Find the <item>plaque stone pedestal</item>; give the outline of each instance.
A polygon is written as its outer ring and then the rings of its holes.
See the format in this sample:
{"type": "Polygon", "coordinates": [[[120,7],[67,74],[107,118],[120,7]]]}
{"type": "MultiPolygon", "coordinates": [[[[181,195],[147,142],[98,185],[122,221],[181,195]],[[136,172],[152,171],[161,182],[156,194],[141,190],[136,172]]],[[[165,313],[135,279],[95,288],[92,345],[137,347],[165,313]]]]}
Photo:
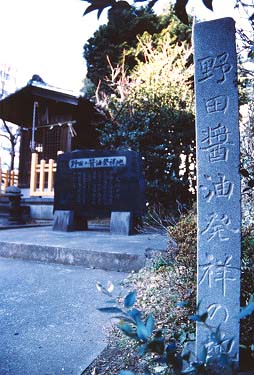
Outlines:
{"type": "Polygon", "coordinates": [[[111,215],[110,227],[110,231],[112,234],[116,234],[129,235],[134,234],[134,226],[133,213],[129,212],[112,212],[111,215]]]}
{"type": "Polygon", "coordinates": [[[55,231],[68,231],[83,230],[87,230],[88,226],[87,219],[78,215],[73,211],[61,210],[57,210],[54,212],[53,229],[55,231]]]}
{"type": "MultiPolygon", "coordinates": [[[[62,231],[66,232],[75,231],[83,231],[88,230],[88,222],[86,218],[77,214],[75,211],[63,210],[57,210],[54,212],[53,229],[55,231],[62,231]]],[[[134,221],[134,216],[132,212],[112,212],[111,215],[110,228],[110,232],[113,234],[130,235],[135,234],[134,221]]]]}

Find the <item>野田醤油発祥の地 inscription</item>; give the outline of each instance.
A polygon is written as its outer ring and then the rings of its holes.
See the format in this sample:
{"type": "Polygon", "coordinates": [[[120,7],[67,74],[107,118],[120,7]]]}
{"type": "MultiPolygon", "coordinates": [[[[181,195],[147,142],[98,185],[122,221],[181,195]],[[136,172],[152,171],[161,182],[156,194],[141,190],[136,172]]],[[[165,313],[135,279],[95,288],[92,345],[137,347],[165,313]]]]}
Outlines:
{"type": "Polygon", "coordinates": [[[234,21],[230,18],[226,18],[217,20],[195,24],[194,31],[195,90],[196,102],[196,144],[197,148],[198,248],[197,301],[199,305],[200,313],[208,312],[207,324],[215,329],[219,326],[225,337],[225,345],[220,345],[211,339],[210,330],[202,324],[197,324],[196,348],[199,359],[203,348],[206,345],[208,355],[226,353],[237,362],[239,354],[239,322],[238,318],[240,307],[240,228],[241,221],[240,210],[239,139],[237,77],[234,21]]]}
{"type": "Polygon", "coordinates": [[[232,69],[232,65],[228,63],[229,57],[229,53],[225,52],[220,53],[216,55],[216,54],[199,59],[198,60],[198,71],[197,78],[198,82],[204,82],[209,79],[214,79],[217,83],[221,83],[225,82],[227,75],[230,71],[232,69]]]}
{"type": "Polygon", "coordinates": [[[199,190],[202,194],[204,199],[209,203],[211,199],[220,198],[225,198],[229,199],[232,197],[234,186],[234,184],[228,179],[226,177],[223,173],[218,173],[214,176],[204,175],[206,176],[204,176],[207,183],[199,186],[199,190]]]}
{"type": "Polygon", "coordinates": [[[210,98],[205,101],[205,105],[206,107],[207,113],[225,112],[227,109],[228,102],[228,98],[224,95],[220,95],[215,97],[210,98]]]}
{"type": "Polygon", "coordinates": [[[87,158],[71,159],[69,162],[69,167],[74,169],[77,168],[104,168],[117,167],[121,167],[126,166],[126,156],[116,156],[114,157],[101,157],[87,158]]]}
{"type": "Polygon", "coordinates": [[[228,154],[230,149],[229,146],[234,144],[229,141],[229,137],[230,131],[222,124],[218,123],[215,127],[209,127],[201,131],[203,135],[201,141],[202,146],[202,150],[207,151],[209,160],[211,163],[222,161],[228,161],[228,154]]]}

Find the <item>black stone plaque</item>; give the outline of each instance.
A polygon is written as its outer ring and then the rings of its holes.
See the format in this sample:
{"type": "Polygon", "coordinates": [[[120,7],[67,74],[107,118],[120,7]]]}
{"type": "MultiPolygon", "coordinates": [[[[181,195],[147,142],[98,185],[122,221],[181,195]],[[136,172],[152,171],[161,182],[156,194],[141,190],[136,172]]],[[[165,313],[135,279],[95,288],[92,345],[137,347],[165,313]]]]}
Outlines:
{"type": "Polygon", "coordinates": [[[140,154],[134,151],[79,150],[59,155],[57,161],[57,168],[55,181],[54,210],[67,210],[74,211],[83,216],[91,217],[110,214],[113,211],[123,212],[124,211],[133,212],[134,215],[142,215],[145,210],[144,188],[145,184],[142,172],[142,164],[140,154]]]}

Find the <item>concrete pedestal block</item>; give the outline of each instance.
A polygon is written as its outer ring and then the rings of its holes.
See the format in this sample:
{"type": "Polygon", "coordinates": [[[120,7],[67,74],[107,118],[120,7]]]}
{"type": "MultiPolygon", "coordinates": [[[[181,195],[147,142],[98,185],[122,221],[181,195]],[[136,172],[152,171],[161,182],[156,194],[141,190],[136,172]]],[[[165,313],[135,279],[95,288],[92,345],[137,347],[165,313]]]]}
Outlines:
{"type": "Polygon", "coordinates": [[[134,222],[134,216],[132,212],[112,212],[111,214],[110,229],[111,234],[115,234],[130,235],[135,233],[134,222]]]}
{"type": "Polygon", "coordinates": [[[83,230],[87,230],[88,226],[87,219],[76,214],[74,211],[57,210],[54,212],[53,229],[55,231],[68,231],[83,230]]]}

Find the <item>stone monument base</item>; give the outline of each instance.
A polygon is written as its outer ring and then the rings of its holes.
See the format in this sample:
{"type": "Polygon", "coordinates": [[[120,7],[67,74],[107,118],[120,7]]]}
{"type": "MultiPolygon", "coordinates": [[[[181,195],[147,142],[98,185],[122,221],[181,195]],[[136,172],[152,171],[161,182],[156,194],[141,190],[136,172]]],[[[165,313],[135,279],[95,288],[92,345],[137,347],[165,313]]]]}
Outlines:
{"type": "Polygon", "coordinates": [[[87,219],[78,215],[78,214],[73,211],[61,210],[56,210],[54,213],[53,226],[53,230],[56,231],[64,231],[87,230],[88,226],[87,219]]]}
{"type": "MultiPolygon", "coordinates": [[[[63,232],[72,231],[77,231],[88,230],[88,219],[78,214],[74,211],[60,210],[56,210],[54,213],[53,227],[53,231],[65,231],[63,232]]],[[[110,232],[113,234],[130,235],[135,234],[135,223],[134,216],[132,212],[111,212],[110,228],[110,232]]]]}
{"type": "Polygon", "coordinates": [[[113,234],[131,235],[135,233],[133,213],[131,212],[112,212],[111,215],[110,228],[110,232],[113,234]]]}

